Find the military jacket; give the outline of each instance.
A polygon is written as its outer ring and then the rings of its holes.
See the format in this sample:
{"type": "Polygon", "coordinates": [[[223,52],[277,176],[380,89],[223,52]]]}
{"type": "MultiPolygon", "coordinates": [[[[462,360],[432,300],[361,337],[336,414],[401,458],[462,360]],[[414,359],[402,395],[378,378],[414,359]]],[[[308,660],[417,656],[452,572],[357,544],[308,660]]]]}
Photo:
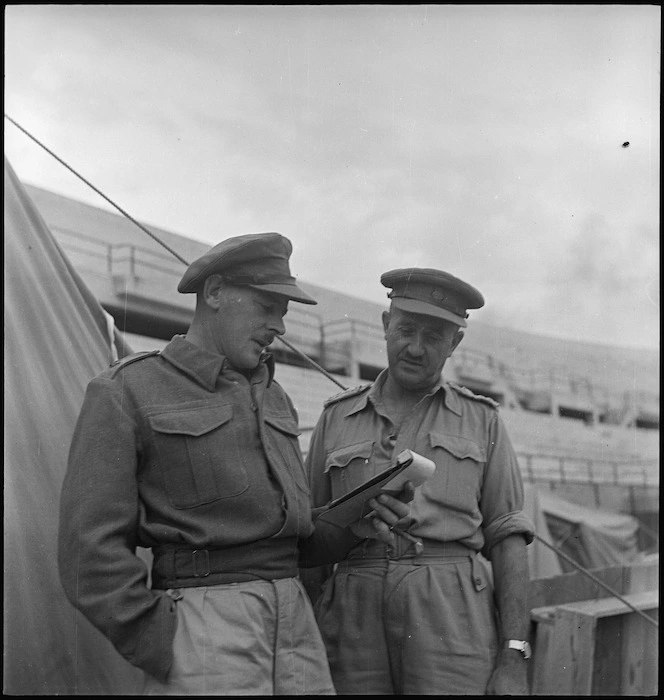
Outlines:
{"type": "Polygon", "coordinates": [[[178,335],[161,352],[135,356],[107,369],[89,383],[71,445],[68,468],[62,491],[59,542],[60,575],[67,596],[116,646],[126,659],[158,677],[164,677],[171,662],[175,618],[172,600],[162,592],[148,589],[146,564],[134,553],[137,546],[180,545],[193,550],[246,547],[250,553],[257,551],[251,544],[266,541],[273,544],[258,549],[267,557],[289,546],[297,566],[298,541],[315,542],[308,484],[298,440],[297,414],[288,396],[273,378],[273,364],[264,361],[249,377],[232,369],[224,357],[199,349],[178,335]]]}

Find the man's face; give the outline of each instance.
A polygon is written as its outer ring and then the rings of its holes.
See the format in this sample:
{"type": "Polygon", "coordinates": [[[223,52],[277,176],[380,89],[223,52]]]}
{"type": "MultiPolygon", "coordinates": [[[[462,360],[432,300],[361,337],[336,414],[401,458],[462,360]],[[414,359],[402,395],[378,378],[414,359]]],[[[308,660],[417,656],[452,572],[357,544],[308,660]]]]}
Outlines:
{"type": "Polygon", "coordinates": [[[275,336],[285,334],[284,317],[288,308],[288,299],[281,296],[263,292],[250,287],[228,287],[221,290],[218,309],[213,318],[211,332],[218,352],[226,356],[231,365],[238,370],[254,369],[258,364],[262,351],[273,342],[275,336]]]}
{"type": "Polygon", "coordinates": [[[406,391],[427,391],[434,386],[439,379],[445,362],[459,343],[463,336],[458,327],[442,319],[411,313],[392,307],[390,311],[383,314],[390,378],[406,391]]]}

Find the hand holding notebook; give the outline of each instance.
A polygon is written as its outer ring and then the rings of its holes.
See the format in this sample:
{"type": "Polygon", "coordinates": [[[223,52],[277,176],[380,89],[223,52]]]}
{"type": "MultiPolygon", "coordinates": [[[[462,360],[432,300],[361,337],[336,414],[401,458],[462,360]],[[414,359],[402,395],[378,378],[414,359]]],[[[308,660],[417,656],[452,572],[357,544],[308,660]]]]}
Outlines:
{"type": "Polygon", "coordinates": [[[318,519],[343,527],[347,526],[363,517],[370,515],[372,511],[368,501],[382,493],[386,493],[393,496],[397,495],[403,488],[406,482],[410,481],[415,488],[423,483],[435,472],[435,463],[431,460],[409,450],[404,450],[397,457],[395,463],[366,482],[348,493],[330,502],[327,508],[318,515],[318,519]]]}

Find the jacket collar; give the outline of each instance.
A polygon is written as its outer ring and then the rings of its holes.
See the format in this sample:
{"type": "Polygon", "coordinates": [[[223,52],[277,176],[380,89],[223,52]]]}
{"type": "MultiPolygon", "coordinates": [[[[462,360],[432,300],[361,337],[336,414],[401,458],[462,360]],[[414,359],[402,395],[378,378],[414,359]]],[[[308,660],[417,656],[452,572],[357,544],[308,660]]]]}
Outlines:
{"type": "MultiPolygon", "coordinates": [[[[187,340],[184,335],[176,335],[171,341],[161,352],[161,356],[167,361],[202,386],[210,391],[214,391],[217,379],[220,373],[235,371],[226,357],[201,348],[187,340]]],[[[275,366],[274,358],[271,353],[263,353],[258,367],[254,372],[254,376],[260,376],[260,372],[267,371],[268,375],[267,387],[272,383],[275,366]]]]}

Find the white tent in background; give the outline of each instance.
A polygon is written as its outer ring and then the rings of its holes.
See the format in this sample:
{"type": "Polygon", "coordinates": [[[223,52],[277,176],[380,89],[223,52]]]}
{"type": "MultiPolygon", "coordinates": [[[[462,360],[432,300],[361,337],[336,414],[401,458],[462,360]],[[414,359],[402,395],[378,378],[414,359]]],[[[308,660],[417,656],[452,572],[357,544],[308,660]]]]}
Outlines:
{"type": "Polygon", "coordinates": [[[65,471],[70,440],[88,381],[118,356],[126,354],[109,318],[67,260],[5,158],[4,221],[5,322],[4,369],[5,373],[4,430],[5,485],[4,492],[4,651],[3,658],[4,694],[18,695],[61,694],[140,694],[143,674],[126,662],[105,638],[80,615],[66,599],[60,585],[57,566],[57,539],[60,490],[65,471]]]}
{"type": "MultiPolygon", "coordinates": [[[[620,565],[626,566],[643,560],[643,554],[638,550],[637,539],[639,521],[629,514],[591,508],[573,503],[557,496],[544,487],[540,489],[530,484],[525,484],[525,497],[524,510],[534,523],[536,533],[547,542],[555,546],[579,565],[587,569],[595,569],[620,565]]],[[[531,578],[546,578],[576,570],[573,566],[563,560],[549,548],[536,540],[528,548],[531,578]]]]}

